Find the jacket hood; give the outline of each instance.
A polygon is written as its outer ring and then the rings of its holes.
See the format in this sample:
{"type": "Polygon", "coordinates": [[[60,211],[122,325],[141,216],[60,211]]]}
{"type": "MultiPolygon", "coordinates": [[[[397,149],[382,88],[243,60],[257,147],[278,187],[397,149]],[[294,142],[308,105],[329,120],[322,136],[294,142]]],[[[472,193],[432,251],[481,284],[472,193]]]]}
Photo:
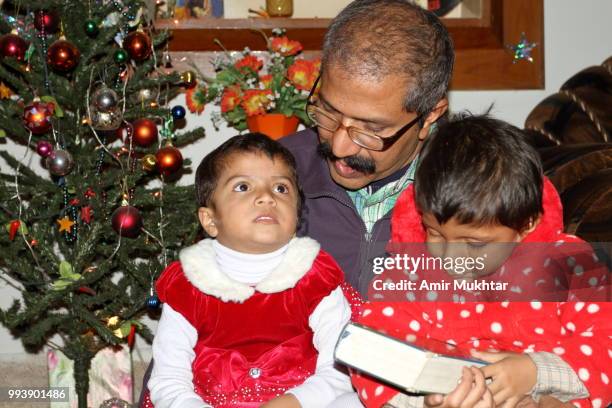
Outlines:
{"type": "MultiPolygon", "coordinates": [[[[421,220],[421,213],[418,211],[414,197],[414,186],[410,185],[399,197],[394,208],[391,221],[391,242],[396,243],[421,243],[426,241],[426,233],[421,220]]],[[[563,212],[560,198],[555,188],[548,178],[545,177],[543,183],[543,213],[538,224],[535,229],[524,238],[522,242],[554,242],[561,236],[563,229],[563,212]]]]}

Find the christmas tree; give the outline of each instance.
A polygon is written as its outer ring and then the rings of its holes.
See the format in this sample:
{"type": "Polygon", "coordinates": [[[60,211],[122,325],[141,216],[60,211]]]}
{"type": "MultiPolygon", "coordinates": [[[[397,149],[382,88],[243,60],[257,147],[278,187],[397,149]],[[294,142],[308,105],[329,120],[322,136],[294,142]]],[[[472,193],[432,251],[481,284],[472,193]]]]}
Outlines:
{"type": "Polygon", "coordinates": [[[194,84],[193,72],[173,73],[166,45],[168,33],[156,33],[150,24],[151,11],[141,0],[17,0],[0,2],[0,135],[27,148],[23,157],[14,157],[3,149],[0,155],[7,164],[0,171],[0,279],[21,293],[8,310],[0,310],[0,322],[20,338],[25,348],[36,353],[46,346],[60,350],[75,363],[75,383],[80,407],[87,407],[88,371],[92,357],[102,348],[132,341],[136,332],[151,341],[151,332],[139,320],[144,313],[160,306],[153,290],[154,281],[179,248],[196,240],[199,225],[189,219],[195,212],[193,187],[178,186],[175,182],[190,164],[182,158],[179,148],[203,136],[203,129],[176,135],[174,125],[186,115],[181,105],[170,108],[167,104],[183,89],[194,84]],[[46,169],[43,175],[27,166],[38,157],[46,169]]]}

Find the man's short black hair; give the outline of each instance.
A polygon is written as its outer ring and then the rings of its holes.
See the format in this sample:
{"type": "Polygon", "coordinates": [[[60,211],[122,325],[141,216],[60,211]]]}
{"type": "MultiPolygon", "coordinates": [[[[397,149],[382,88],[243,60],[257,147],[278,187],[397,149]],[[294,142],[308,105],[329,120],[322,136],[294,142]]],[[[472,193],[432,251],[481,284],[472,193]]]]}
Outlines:
{"type": "Polygon", "coordinates": [[[247,133],[230,138],[203,158],[197,169],[195,182],[197,203],[199,207],[212,207],[212,197],[216,188],[220,175],[224,168],[228,163],[230,156],[237,153],[248,153],[263,154],[273,160],[280,159],[286,164],[290,171],[291,178],[297,189],[298,200],[297,207],[299,220],[304,198],[298,179],[295,159],[291,152],[280,143],[260,133],[247,133]]]}
{"type": "Polygon", "coordinates": [[[432,213],[441,225],[453,218],[463,224],[500,224],[521,232],[542,213],[543,175],[542,165],[538,154],[527,141],[523,131],[505,122],[486,116],[462,115],[441,125],[435,134],[429,136],[421,153],[415,177],[415,196],[417,205],[423,213],[432,213]]]}
{"type": "Polygon", "coordinates": [[[355,0],[345,7],[331,22],[324,39],[322,54],[322,71],[333,65],[342,68],[350,75],[368,77],[374,80],[383,78],[390,75],[398,75],[406,80],[404,108],[407,112],[415,112],[420,115],[428,114],[447,93],[454,62],[454,50],[452,41],[447,29],[435,14],[416,5],[411,0],[355,0]]]}

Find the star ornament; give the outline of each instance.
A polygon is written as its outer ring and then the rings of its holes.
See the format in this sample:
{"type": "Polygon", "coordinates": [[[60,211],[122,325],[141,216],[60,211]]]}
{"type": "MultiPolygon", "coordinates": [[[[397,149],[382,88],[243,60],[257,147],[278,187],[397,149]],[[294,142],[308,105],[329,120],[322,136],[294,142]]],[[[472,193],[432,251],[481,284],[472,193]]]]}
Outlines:
{"type": "MultiPolygon", "coordinates": [[[[9,99],[13,93],[10,88],[9,88],[2,82],[0,82],[0,99],[9,99]]],[[[0,4],[1,4],[1,0],[0,0],[0,4]]]]}
{"type": "Polygon", "coordinates": [[[537,45],[536,43],[532,43],[528,41],[524,32],[522,32],[520,41],[515,45],[506,45],[513,53],[513,64],[520,60],[526,60],[533,63],[533,59],[531,55],[532,51],[537,45]]]}
{"type": "Polygon", "coordinates": [[[67,217],[63,217],[65,218],[58,219],[57,222],[59,225],[59,232],[64,232],[62,231],[70,232],[70,231],[72,227],[75,223],[67,217]]]}

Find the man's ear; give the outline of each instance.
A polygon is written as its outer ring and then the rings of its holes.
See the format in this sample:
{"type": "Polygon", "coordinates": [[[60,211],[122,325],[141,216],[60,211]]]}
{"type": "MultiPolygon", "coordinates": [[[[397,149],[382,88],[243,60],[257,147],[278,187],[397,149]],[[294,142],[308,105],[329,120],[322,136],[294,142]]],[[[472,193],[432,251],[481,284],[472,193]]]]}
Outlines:
{"type": "Polygon", "coordinates": [[[214,238],[218,235],[218,230],[214,220],[214,212],[211,208],[207,207],[200,207],[198,210],[198,217],[201,224],[204,229],[209,236],[214,238]]]}
{"type": "Polygon", "coordinates": [[[526,228],[521,231],[519,235],[519,241],[521,241],[529,234],[534,231],[539,224],[541,220],[541,215],[536,218],[531,220],[530,221],[526,228]]]}
{"type": "Polygon", "coordinates": [[[435,123],[440,117],[444,115],[448,108],[448,100],[446,96],[439,101],[425,118],[424,123],[418,135],[420,141],[422,141],[426,139],[432,129],[432,126],[435,126],[435,123]]]}

